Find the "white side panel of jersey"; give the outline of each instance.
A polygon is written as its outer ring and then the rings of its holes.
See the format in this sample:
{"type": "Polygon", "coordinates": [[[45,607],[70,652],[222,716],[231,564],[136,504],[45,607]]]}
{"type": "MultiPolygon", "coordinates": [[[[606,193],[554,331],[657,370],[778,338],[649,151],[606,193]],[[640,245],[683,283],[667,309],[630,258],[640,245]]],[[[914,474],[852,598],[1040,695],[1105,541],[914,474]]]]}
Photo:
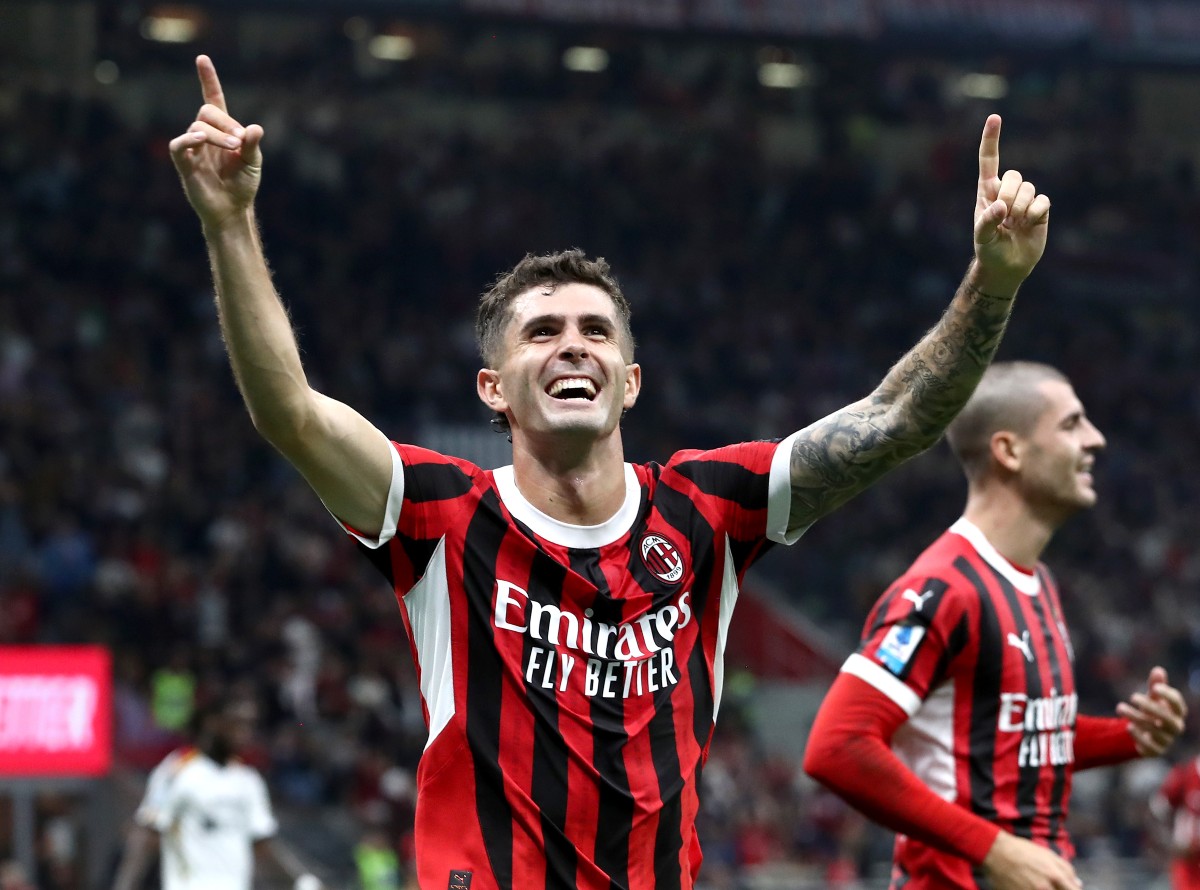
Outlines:
{"type": "Polygon", "coordinates": [[[897,755],[927,787],[947,801],[954,802],[957,797],[957,790],[953,740],[954,682],[947,682],[927,696],[920,708],[893,736],[892,747],[897,755]]]}
{"type": "Polygon", "coordinates": [[[719,709],[722,695],[724,667],[723,663],[729,628],[739,592],[737,576],[728,535],[725,539],[724,572],[720,593],[717,639],[713,665],[714,681],[714,699],[713,718],[715,722],[719,709]]]}
{"type": "Polygon", "coordinates": [[[420,581],[403,597],[412,630],[420,673],[420,687],[429,715],[429,735],[426,745],[427,749],[455,714],[451,616],[445,550],[445,537],[439,541],[420,581]]]}

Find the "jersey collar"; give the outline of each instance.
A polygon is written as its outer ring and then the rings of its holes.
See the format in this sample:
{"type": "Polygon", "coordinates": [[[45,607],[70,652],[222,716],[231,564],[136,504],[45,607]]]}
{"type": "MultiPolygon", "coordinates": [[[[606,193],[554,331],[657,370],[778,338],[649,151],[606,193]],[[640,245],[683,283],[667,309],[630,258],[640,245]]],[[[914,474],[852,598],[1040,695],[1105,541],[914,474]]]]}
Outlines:
{"type": "Polygon", "coordinates": [[[1002,556],[988,540],[980,529],[964,517],[961,517],[948,530],[966,539],[983,559],[1005,578],[1011,582],[1016,589],[1027,595],[1033,596],[1039,594],[1041,586],[1037,574],[1030,575],[1017,569],[1011,562],[1002,556]]]}
{"type": "Polygon", "coordinates": [[[631,529],[639,510],[641,499],[641,487],[632,465],[624,463],[625,493],[623,504],[612,517],[601,524],[584,526],[565,523],[551,517],[529,503],[516,487],[513,465],[505,466],[493,471],[496,487],[502,501],[513,517],[527,526],[539,537],[562,546],[579,549],[594,549],[617,541],[631,529]]]}

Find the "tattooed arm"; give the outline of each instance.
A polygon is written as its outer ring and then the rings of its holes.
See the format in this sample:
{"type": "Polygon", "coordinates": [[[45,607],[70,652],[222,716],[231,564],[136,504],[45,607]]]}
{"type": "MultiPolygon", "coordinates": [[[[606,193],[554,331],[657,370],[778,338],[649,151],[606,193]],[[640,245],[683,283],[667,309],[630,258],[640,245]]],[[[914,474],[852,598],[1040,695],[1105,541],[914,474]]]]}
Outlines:
{"type": "Polygon", "coordinates": [[[1046,245],[1050,201],[1012,169],[1000,179],[998,148],[1001,118],[992,114],[985,124],[979,155],[979,177],[974,227],[975,257],[942,319],[891,369],[873,393],[802,430],[793,440],[790,463],[792,502],[788,531],[801,530],[842,504],[897,465],[931,446],[966,402],[995,353],[1008,320],[1017,289],[1039,260],[1046,245]]]}

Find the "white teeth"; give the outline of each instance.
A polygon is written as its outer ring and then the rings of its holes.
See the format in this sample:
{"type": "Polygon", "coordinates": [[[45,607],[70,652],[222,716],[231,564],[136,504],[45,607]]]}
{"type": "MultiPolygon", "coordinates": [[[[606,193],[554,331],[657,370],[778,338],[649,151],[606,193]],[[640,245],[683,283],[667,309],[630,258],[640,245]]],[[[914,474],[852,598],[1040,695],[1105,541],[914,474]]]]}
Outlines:
{"type": "Polygon", "coordinates": [[[586,378],[560,378],[553,383],[548,390],[548,394],[553,397],[558,395],[565,390],[572,389],[579,389],[585,392],[589,399],[595,398],[596,393],[596,389],[592,381],[586,378]]]}

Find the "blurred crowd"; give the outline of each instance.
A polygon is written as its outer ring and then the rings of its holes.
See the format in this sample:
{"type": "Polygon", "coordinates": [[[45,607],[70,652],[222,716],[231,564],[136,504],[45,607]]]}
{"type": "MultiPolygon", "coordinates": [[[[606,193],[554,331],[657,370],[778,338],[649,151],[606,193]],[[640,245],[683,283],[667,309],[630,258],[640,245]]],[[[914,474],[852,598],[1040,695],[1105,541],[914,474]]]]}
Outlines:
{"type": "MultiPolygon", "coordinates": [[[[1147,166],[1136,141],[1139,108],[1123,72],[1078,66],[1014,76],[1003,102],[951,101],[940,86],[943,63],[830,50],[818,86],[796,93],[761,88],[717,52],[668,77],[643,59],[595,76],[536,67],[536,54],[480,49],[479,34],[383,79],[356,75],[349,51],[218,61],[235,115],[267,126],[265,180],[258,205],[264,240],[316,387],[356,407],[394,439],[413,441],[440,425],[488,425],[474,394],[473,304],[491,279],[525,254],[576,246],[608,258],[631,300],[646,388],[624,425],[632,460],[664,460],[673,449],[784,435],[867,392],[948,301],[969,257],[977,136],[988,109],[1005,114],[1000,161],[1020,169],[1055,201],[1048,256],[1024,290],[1001,355],[1046,360],[1066,370],[1110,446],[1097,471],[1100,505],[1065,528],[1047,554],[1064,590],[1085,711],[1107,713],[1161,662],[1196,701],[1200,695],[1200,474],[1197,284],[1200,191],[1186,159],[1147,166]]],[[[124,762],[146,769],[176,742],[196,702],[237,693],[260,704],[260,764],[283,808],[346,807],[408,858],[414,771],[426,731],[397,605],[295,472],[255,435],[233,385],[214,318],[204,244],[167,158],[167,141],[187,126],[200,100],[128,106],[120,81],[104,91],[0,89],[0,643],[91,641],[115,651],[119,750],[124,762]]],[[[796,864],[847,887],[887,850],[859,817],[802,778],[797,763],[761,756],[752,721],[728,709],[706,773],[706,881],[735,888],[749,871],[796,864]]],[[[757,572],[848,651],[872,599],[960,510],[965,487],[942,445],[814,528],[788,555],[773,554],[757,572]]],[[[1140,800],[1155,777],[1118,775],[1082,785],[1082,855],[1146,853],[1140,800]]],[[[187,53],[145,58],[117,49],[122,64],[180,80],[191,76],[187,53]]],[[[77,890],[46,872],[40,890],[77,890]]]]}

